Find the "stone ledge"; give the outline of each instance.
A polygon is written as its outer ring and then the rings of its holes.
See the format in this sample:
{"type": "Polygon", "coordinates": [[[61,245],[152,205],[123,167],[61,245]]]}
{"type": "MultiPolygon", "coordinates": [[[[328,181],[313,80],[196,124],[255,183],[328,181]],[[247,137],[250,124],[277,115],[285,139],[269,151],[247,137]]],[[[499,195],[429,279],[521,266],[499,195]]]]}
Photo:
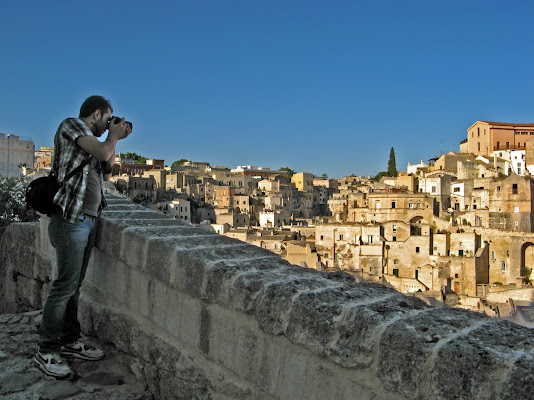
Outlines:
{"type": "MultiPolygon", "coordinates": [[[[150,340],[135,340],[149,333],[132,327],[145,319],[166,334],[177,347],[195,353],[194,362],[208,368],[214,357],[223,364],[216,366],[233,372],[244,391],[218,384],[217,392],[222,395],[250,396],[250,388],[261,387],[260,393],[277,398],[295,398],[294,378],[307,381],[299,393],[302,398],[313,399],[319,392],[316,386],[337,387],[339,398],[351,398],[350,389],[362,391],[361,398],[393,399],[512,399],[524,398],[534,392],[534,381],[525,378],[533,373],[534,332],[529,329],[462,310],[430,307],[413,297],[406,297],[390,288],[376,284],[361,282],[344,273],[328,274],[291,265],[265,250],[206,232],[117,199],[111,199],[112,204],[101,220],[101,230],[88,278],[99,288],[96,292],[84,291],[94,302],[103,302],[84,327],[117,343],[130,343],[125,348],[135,354],[144,354],[144,361],[152,361],[150,340]],[[106,307],[122,309],[132,319],[122,318],[119,311],[113,319],[106,307]],[[269,367],[284,374],[283,379],[275,379],[265,371],[269,367]],[[287,342],[284,356],[271,343],[287,342]],[[228,328],[215,312],[220,312],[229,317],[228,328]],[[135,332],[137,336],[120,337],[120,330],[135,332]],[[192,308],[192,318],[188,321],[185,307],[192,308]],[[265,364],[253,364],[254,357],[261,357],[265,364]],[[254,321],[255,330],[247,332],[250,321],[254,321]],[[321,382],[309,381],[311,376],[320,376],[321,382]],[[236,353],[225,355],[224,345],[236,353]],[[266,358],[259,355],[269,351],[275,352],[266,358]],[[173,307],[180,309],[173,318],[173,307]]],[[[36,234],[38,227],[19,224],[8,228],[4,239],[22,238],[26,230],[35,241],[34,250],[29,242],[24,250],[3,240],[0,282],[19,268],[18,259],[34,263],[33,267],[23,266],[24,270],[36,273],[35,263],[48,255],[39,252],[43,234],[36,234]]],[[[166,381],[174,369],[147,368],[146,376],[166,381]]],[[[25,294],[7,290],[10,302],[20,303],[25,294]]],[[[201,387],[213,388],[210,379],[197,375],[201,387]]],[[[160,353],[173,352],[173,345],[162,345],[160,353]]],[[[175,354],[168,357],[180,357],[180,350],[175,354]]],[[[161,391],[162,398],[169,396],[161,391]]]]}

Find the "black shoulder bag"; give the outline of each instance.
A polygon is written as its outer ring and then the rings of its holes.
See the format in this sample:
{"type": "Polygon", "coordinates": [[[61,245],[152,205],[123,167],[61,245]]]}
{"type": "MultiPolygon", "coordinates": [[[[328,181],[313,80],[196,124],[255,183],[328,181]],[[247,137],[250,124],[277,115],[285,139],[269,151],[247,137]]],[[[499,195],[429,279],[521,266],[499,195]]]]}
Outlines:
{"type": "Polygon", "coordinates": [[[40,213],[48,215],[52,214],[56,208],[53,200],[58,190],[62,187],[63,183],[82,170],[86,164],[90,161],[90,159],[86,159],[76,168],[67,175],[62,182],[58,182],[57,178],[53,172],[52,172],[47,176],[36,179],[30,182],[26,190],[25,198],[27,207],[31,207],[40,213]]]}

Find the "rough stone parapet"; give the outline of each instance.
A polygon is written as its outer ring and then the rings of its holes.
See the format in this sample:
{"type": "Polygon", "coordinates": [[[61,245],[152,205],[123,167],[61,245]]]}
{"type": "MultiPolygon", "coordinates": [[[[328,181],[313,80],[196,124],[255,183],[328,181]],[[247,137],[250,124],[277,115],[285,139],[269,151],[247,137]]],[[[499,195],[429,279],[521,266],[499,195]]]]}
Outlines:
{"type": "MultiPolygon", "coordinates": [[[[122,199],[110,197],[108,209],[103,213],[100,232],[81,300],[84,330],[112,343],[138,360],[137,372],[145,377],[153,393],[159,398],[342,399],[525,399],[534,394],[534,330],[459,309],[430,307],[417,298],[405,296],[383,285],[356,281],[345,273],[330,274],[291,265],[269,251],[171,219],[122,199]]],[[[35,265],[45,259],[51,267],[50,252],[37,225],[17,224],[9,227],[2,241],[2,261],[7,260],[0,268],[0,279],[8,278],[19,269],[19,259],[32,265],[22,267],[29,278],[43,275],[35,265]],[[11,240],[30,237],[27,248],[19,252],[11,240]]],[[[35,295],[29,300],[20,291],[6,290],[9,307],[33,307],[43,295],[35,295]]]]}

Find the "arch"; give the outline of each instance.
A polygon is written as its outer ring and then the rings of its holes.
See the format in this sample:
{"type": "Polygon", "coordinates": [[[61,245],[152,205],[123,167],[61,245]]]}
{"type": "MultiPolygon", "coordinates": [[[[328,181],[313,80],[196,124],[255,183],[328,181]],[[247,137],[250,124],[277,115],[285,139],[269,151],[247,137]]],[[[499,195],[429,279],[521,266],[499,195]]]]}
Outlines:
{"type": "Polygon", "coordinates": [[[421,236],[422,232],[421,225],[422,220],[423,222],[423,217],[421,216],[416,216],[410,219],[410,235],[415,236],[421,236]]]}
{"type": "Polygon", "coordinates": [[[520,274],[524,281],[528,282],[534,277],[532,274],[534,270],[534,242],[526,241],[521,246],[521,255],[520,270],[520,274]]]}

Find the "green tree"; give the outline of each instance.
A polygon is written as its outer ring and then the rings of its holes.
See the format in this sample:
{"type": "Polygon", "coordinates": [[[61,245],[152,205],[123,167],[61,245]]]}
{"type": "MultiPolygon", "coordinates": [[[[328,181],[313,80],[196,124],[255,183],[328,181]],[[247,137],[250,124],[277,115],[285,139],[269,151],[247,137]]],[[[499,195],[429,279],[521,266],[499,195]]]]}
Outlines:
{"type": "Polygon", "coordinates": [[[325,173],[323,174],[322,175],[323,180],[324,179],[328,179],[328,175],[325,173]]]}
{"type": "Polygon", "coordinates": [[[146,163],[146,157],[139,155],[135,153],[127,152],[129,153],[122,153],[119,155],[125,158],[129,158],[136,161],[136,162],[141,164],[146,163]]]}
{"type": "Polygon", "coordinates": [[[397,172],[395,156],[395,152],[393,146],[390,151],[390,154],[388,164],[387,175],[385,176],[391,177],[395,177],[397,176],[397,172]]]}
{"type": "Polygon", "coordinates": [[[179,166],[185,164],[183,163],[190,161],[186,159],[179,159],[181,160],[174,161],[171,166],[179,166]]]}
{"type": "Polygon", "coordinates": [[[0,177],[0,231],[13,222],[26,222],[37,221],[39,218],[38,214],[32,209],[26,207],[25,198],[26,189],[28,184],[23,178],[12,178],[0,177]]]}
{"type": "Polygon", "coordinates": [[[280,170],[278,171],[284,171],[286,172],[286,176],[288,180],[291,180],[292,175],[296,172],[288,167],[283,167],[278,169],[280,170]]]}

